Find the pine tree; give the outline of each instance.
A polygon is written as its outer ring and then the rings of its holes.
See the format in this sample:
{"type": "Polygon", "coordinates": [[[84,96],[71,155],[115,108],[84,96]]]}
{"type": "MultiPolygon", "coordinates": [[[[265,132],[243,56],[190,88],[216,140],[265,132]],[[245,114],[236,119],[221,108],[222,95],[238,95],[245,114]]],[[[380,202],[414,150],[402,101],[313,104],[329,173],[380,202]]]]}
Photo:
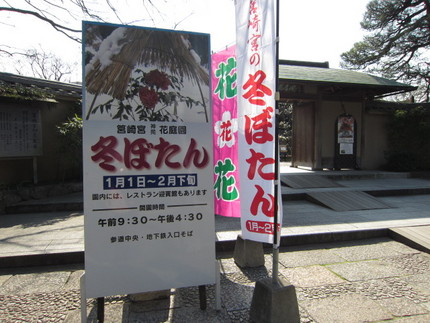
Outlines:
{"type": "Polygon", "coordinates": [[[430,88],[430,0],[372,0],[367,6],[361,25],[368,33],[363,40],[354,44],[353,48],[341,55],[343,61],[341,65],[343,68],[360,70],[419,86],[419,91],[417,101],[429,102],[430,88]]]}

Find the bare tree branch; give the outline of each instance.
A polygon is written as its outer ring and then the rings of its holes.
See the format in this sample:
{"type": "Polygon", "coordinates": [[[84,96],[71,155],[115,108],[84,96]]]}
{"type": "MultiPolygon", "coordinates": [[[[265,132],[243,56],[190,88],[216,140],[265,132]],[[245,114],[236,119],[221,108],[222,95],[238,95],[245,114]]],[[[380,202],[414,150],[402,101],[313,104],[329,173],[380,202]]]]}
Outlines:
{"type": "Polygon", "coordinates": [[[18,53],[25,58],[17,60],[15,65],[15,69],[18,74],[22,74],[22,71],[30,69],[33,76],[40,78],[58,81],[70,81],[64,78],[71,75],[73,70],[73,65],[68,63],[64,61],[59,57],[52,53],[46,52],[41,48],[39,49],[32,49],[28,50],[24,53],[18,53]]]}
{"type": "Polygon", "coordinates": [[[55,23],[53,20],[49,19],[38,13],[33,11],[25,10],[16,8],[0,7],[0,11],[6,11],[19,13],[23,14],[27,14],[31,15],[48,23],[56,30],[62,33],[72,40],[79,42],[81,42],[80,38],[68,34],[67,31],[74,33],[81,33],[81,30],[74,29],[55,23]]]}
{"type": "MultiPolygon", "coordinates": [[[[76,16],[72,14],[72,11],[67,9],[64,5],[62,6],[59,5],[47,0],[43,0],[43,2],[47,4],[50,7],[52,7],[62,11],[63,12],[68,14],[71,18],[76,19],[78,18],[76,16]]],[[[56,17],[52,15],[49,11],[42,10],[35,6],[31,3],[31,0],[24,0],[36,10],[34,11],[38,11],[46,17],[47,19],[49,14],[50,15],[56,18],[56,17]],[[48,14],[45,15],[44,13],[48,14]]],[[[62,1],[61,1],[62,3],[64,2],[62,1]]]]}
{"type": "Polygon", "coordinates": [[[119,16],[115,7],[113,7],[113,6],[109,0],[106,0],[107,5],[108,5],[111,10],[115,15],[119,21],[123,24],[124,24],[122,20],[119,16]]]}

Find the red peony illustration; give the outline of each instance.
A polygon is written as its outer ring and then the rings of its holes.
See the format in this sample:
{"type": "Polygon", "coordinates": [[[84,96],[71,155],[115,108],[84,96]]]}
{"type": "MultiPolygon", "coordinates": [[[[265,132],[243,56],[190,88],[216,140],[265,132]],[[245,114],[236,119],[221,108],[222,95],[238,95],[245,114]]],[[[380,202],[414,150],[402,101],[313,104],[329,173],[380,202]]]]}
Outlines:
{"type": "Polygon", "coordinates": [[[156,91],[148,87],[141,87],[139,90],[139,96],[142,103],[146,108],[150,109],[154,109],[159,100],[159,96],[156,91]]]}
{"type": "Polygon", "coordinates": [[[171,84],[171,82],[166,73],[162,72],[157,69],[151,71],[145,75],[145,83],[149,85],[150,86],[154,86],[159,89],[165,90],[169,89],[168,88],[171,84]]]}

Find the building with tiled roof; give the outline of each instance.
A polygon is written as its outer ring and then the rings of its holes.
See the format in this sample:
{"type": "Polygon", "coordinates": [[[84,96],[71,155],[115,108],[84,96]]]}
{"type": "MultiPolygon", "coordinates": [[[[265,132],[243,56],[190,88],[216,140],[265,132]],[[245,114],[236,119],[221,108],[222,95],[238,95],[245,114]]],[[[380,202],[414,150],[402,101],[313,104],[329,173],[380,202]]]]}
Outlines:
{"type": "MultiPolygon", "coordinates": [[[[387,146],[385,126],[389,113],[397,104],[390,108],[390,103],[380,103],[379,99],[389,95],[416,90],[413,86],[359,72],[329,68],[328,63],[301,62],[280,60],[279,69],[279,89],[281,101],[294,104],[293,119],[292,165],[309,167],[315,169],[351,168],[374,169],[381,167],[385,163],[384,152],[387,146]],[[347,120],[344,126],[350,127],[349,132],[338,133],[342,127],[341,120],[347,120]]],[[[81,110],[82,85],[78,84],[71,84],[5,73],[0,73],[0,185],[11,183],[60,181],[74,175],[67,160],[58,151],[58,139],[56,126],[65,121],[81,110]]]]}
{"type": "Polygon", "coordinates": [[[22,184],[28,182],[49,182],[60,181],[79,176],[73,167],[70,158],[59,152],[59,138],[57,126],[81,111],[81,97],[82,89],[81,85],[65,83],[5,73],[0,73],[0,186],[22,184]]]}
{"type": "Polygon", "coordinates": [[[293,118],[292,166],[302,166],[314,169],[338,169],[345,168],[376,169],[382,166],[385,162],[384,152],[387,147],[387,142],[385,125],[388,119],[389,114],[377,108],[381,99],[387,96],[414,91],[416,87],[364,73],[338,69],[330,69],[328,63],[301,62],[281,60],[279,67],[279,89],[282,102],[294,103],[293,118]],[[349,128],[349,132],[340,132],[344,127],[349,128]]]}

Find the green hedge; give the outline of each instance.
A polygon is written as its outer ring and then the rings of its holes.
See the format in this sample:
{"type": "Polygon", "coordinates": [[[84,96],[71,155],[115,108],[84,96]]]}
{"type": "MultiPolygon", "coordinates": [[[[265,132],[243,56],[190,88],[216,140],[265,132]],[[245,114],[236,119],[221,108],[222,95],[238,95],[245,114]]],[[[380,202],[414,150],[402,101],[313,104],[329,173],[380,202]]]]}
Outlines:
{"type": "Polygon", "coordinates": [[[385,169],[393,171],[415,171],[430,170],[430,111],[422,107],[418,107],[411,109],[396,110],[391,119],[387,125],[388,147],[386,154],[387,163],[385,169]]]}

